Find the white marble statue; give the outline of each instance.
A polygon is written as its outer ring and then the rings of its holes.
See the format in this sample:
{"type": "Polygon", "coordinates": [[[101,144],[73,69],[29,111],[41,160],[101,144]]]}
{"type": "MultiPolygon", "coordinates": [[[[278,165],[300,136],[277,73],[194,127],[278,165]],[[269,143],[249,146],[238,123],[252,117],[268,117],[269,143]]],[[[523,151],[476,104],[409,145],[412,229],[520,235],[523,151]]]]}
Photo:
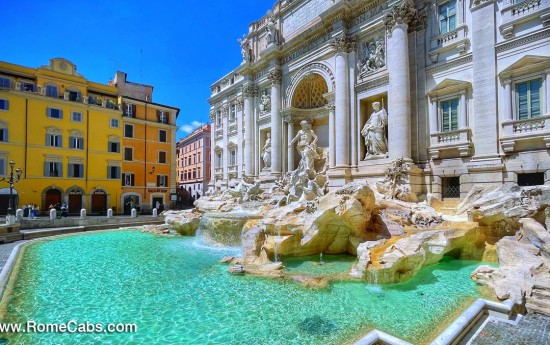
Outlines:
{"type": "Polygon", "coordinates": [[[262,149],[262,157],[264,164],[264,168],[261,170],[265,171],[269,171],[271,167],[271,134],[267,132],[267,137],[263,148],[262,149]]]}
{"type": "Polygon", "coordinates": [[[300,153],[301,159],[298,166],[298,170],[309,171],[314,171],[314,159],[320,159],[316,151],[318,138],[312,129],[310,129],[308,122],[304,120],[300,122],[301,130],[297,134],[292,140],[288,146],[291,147],[298,140],[297,149],[300,153]]]}
{"type": "Polygon", "coordinates": [[[263,91],[260,99],[260,103],[259,107],[261,112],[269,112],[271,109],[271,98],[266,89],[266,90],[263,91]]]}
{"type": "Polygon", "coordinates": [[[381,109],[379,101],[372,104],[374,110],[369,119],[365,124],[361,132],[365,139],[366,153],[365,159],[376,157],[385,157],[388,151],[388,147],[385,129],[387,123],[388,115],[383,106],[381,109]]]}
{"type": "Polygon", "coordinates": [[[266,36],[267,44],[268,46],[272,44],[278,45],[279,41],[278,36],[279,36],[278,31],[276,27],[276,23],[274,18],[273,18],[271,13],[270,13],[268,22],[266,26],[267,35],[266,36]]]}
{"type": "Polygon", "coordinates": [[[243,59],[244,62],[250,62],[252,61],[252,57],[249,39],[244,36],[243,35],[243,39],[239,38],[238,42],[241,47],[241,52],[243,59]]]}

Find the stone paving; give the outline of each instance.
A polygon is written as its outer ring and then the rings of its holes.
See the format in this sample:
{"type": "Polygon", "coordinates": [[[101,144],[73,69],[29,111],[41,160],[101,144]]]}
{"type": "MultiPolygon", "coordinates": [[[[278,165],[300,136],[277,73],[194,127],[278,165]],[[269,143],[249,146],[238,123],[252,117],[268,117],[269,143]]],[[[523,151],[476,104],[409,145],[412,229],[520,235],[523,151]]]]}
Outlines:
{"type": "Polygon", "coordinates": [[[484,327],[478,334],[476,338],[469,343],[475,345],[550,345],[550,317],[538,314],[528,314],[521,319],[517,325],[515,325],[496,319],[489,320],[484,327]]]}

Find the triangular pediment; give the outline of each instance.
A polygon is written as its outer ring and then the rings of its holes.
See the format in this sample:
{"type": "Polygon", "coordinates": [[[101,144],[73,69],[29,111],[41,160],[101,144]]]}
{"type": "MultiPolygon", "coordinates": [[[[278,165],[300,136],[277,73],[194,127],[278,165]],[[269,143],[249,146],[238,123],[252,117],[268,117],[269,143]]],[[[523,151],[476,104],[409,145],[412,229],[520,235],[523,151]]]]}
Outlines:
{"type": "Polygon", "coordinates": [[[471,83],[467,81],[452,79],[445,79],[442,81],[429,91],[428,94],[430,97],[447,94],[455,92],[463,91],[470,87],[471,83]]]}
{"type": "Polygon", "coordinates": [[[499,73],[499,77],[505,79],[521,75],[532,72],[537,71],[543,70],[550,67],[550,57],[546,56],[527,55],[521,58],[499,73]]]}

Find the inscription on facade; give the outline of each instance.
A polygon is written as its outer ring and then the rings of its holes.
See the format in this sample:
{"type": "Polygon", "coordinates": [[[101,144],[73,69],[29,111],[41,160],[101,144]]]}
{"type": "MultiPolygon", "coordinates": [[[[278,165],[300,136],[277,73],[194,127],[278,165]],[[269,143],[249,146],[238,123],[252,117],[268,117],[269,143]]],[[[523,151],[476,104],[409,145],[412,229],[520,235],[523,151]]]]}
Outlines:
{"type": "Polygon", "coordinates": [[[290,11],[288,15],[284,17],[283,24],[283,33],[284,37],[287,37],[308,23],[325,10],[330,7],[333,3],[332,1],[324,0],[312,0],[307,2],[302,6],[293,11],[290,11]]]}

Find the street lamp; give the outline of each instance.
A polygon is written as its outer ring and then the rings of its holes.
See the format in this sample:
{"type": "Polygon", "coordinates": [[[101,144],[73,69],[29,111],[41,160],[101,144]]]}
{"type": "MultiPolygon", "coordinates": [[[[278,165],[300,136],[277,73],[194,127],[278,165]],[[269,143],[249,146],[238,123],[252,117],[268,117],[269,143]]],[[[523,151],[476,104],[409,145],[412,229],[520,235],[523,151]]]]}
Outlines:
{"type": "Polygon", "coordinates": [[[9,202],[9,206],[7,212],[8,212],[8,216],[12,216],[15,215],[14,209],[13,194],[13,187],[14,183],[19,182],[20,179],[22,174],[22,170],[19,168],[15,169],[15,177],[14,175],[14,171],[15,163],[13,160],[9,162],[10,168],[10,172],[9,177],[5,177],[0,180],[8,183],[10,187],[9,202]]]}

